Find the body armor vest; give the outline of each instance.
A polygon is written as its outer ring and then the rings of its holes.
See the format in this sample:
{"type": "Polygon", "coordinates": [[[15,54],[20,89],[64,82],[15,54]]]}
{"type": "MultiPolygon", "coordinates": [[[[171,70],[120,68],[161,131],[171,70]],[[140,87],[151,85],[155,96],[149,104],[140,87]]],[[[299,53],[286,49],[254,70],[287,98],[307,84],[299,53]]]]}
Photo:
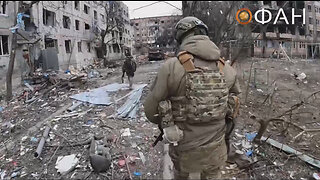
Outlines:
{"type": "Polygon", "coordinates": [[[226,84],[223,72],[222,73],[223,62],[222,60],[218,61],[219,70],[207,70],[195,68],[193,62],[193,56],[186,52],[181,52],[178,56],[181,63],[184,67],[187,72],[186,77],[186,96],[171,97],[170,101],[171,101],[173,121],[185,121],[191,124],[207,122],[213,121],[225,118],[227,110],[227,105],[229,90],[226,84]]]}

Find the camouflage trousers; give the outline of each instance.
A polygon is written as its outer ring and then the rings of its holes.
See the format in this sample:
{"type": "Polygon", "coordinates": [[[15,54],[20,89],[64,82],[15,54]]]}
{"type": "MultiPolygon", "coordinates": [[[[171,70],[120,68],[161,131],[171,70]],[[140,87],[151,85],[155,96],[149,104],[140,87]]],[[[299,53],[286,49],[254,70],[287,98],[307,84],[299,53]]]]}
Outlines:
{"type": "Polygon", "coordinates": [[[227,159],[227,151],[225,141],[225,137],[223,136],[218,139],[218,140],[191,150],[185,151],[177,151],[171,144],[169,150],[169,154],[171,158],[174,165],[174,175],[176,180],[197,179],[214,179],[221,178],[221,168],[225,163],[227,159]]]}
{"type": "Polygon", "coordinates": [[[129,84],[130,89],[132,89],[133,81],[133,77],[132,76],[128,76],[129,84]]]}
{"type": "Polygon", "coordinates": [[[229,155],[230,149],[230,138],[232,137],[230,137],[232,133],[235,126],[234,121],[234,120],[230,118],[226,118],[226,132],[225,139],[227,148],[227,152],[229,155]]]}

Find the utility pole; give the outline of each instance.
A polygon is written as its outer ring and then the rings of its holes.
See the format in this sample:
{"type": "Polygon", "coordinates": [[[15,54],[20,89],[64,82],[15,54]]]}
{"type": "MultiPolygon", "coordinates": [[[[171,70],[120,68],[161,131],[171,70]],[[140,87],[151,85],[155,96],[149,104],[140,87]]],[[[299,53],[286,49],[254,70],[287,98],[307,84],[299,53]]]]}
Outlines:
{"type": "MultiPolygon", "coordinates": [[[[14,66],[15,57],[16,53],[17,45],[17,34],[15,33],[13,33],[11,43],[11,47],[9,64],[6,77],[6,101],[9,102],[12,98],[12,77],[14,66]]],[[[15,21],[13,22],[17,22],[17,9],[16,5],[18,2],[18,13],[21,9],[22,5],[22,1],[14,1],[14,7],[15,21]]]]}

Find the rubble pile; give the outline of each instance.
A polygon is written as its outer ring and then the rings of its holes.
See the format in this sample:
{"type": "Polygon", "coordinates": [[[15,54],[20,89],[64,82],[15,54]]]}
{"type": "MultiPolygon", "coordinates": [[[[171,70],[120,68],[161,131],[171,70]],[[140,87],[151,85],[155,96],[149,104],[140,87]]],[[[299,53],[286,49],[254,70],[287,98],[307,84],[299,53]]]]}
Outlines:
{"type": "Polygon", "coordinates": [[[152,137],[158,133],[158,129],[153,127],[146,119],[141,104],[141,98],[144,98],[143,89],[148,84],[135,84],[131,91],[128,84],[112,83],[94,90],[95,82],[105,76],[111,77],[113,70],[97,70],[91,67],[86,70],[79,71],[71,67],[67,72],[36,72],[34,77],[25,81],[23,91],[7,105],[3,107],[0,120],[1,130],[0,159],[1,163],[0,170],[1,179],[15,178],[38,179],[60,177],[82,179],[102,179],[106,178],[113,179],[138,178],[161,178],[162,174],[158,168],[147,168],[156,164],[161,164],[162,158],[162,146],[155,148],[151,147],[153,141],[152,137]],[[90,70],[104,72],[98,76],[90,78],[90,70]],[[105,94],[93,94],[99,92],[105,94]],[[103,104],[101,100],[107,100],[103,104]]]}

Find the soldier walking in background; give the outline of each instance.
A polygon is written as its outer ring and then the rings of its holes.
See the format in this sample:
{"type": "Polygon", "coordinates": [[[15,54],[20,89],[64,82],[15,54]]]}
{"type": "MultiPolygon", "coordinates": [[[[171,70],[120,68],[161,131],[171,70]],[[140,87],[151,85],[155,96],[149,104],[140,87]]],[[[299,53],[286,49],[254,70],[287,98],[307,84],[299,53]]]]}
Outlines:
{"type": "MultiPolygon", "coordinates": [[[[226,124],[231,122],[236,115],[239,101],[237,97],[240,93],[240,89],[235,70],[220,57],[220,50],[208,37],[208,28],[202,21],[194,17],[185,17],[176,24],[176,39],[179,44],[179,49],[177,57],[169,59],[162,65],[148,95],[144,104],[145,112],[148,120],[159,125],[163,129],[164,139],[170,142],[170,146],[169,153],[174,165],[174,169],[175,179],[211,179],[221,177],[221,168],[225,163],[227,159],[226,133],[226,124]]],[[[232,124],[227,128],[232,132],[232,124]]]]}
{"type": "Polygon", "coordinates": [[[127,49],[126,48],[125,53],[126,58],[124,63],[122,67],[122,73],[123,71],[122,78],[122,83],[124,83],[124,80],[125,72],[128,77],[130,90],[131,88],[132,90],[133,80],[134,74],[136,70],[136,62],[134,61],[132,56],[131,55],[130,51],[127,49]]]}

